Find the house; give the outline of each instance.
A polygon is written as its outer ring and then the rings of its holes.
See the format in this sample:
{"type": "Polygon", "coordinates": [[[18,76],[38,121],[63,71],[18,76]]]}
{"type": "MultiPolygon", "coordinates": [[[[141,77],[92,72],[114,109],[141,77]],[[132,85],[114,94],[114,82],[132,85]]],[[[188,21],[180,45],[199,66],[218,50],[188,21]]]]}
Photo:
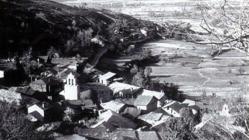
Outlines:
{"type": "Polygon", "coordinates": [[[37,92],[30,87],[18,87],[15,91],[19,93],[22,93],[20,94],[24,97],[28,97],[40,100],[46,100],[47,98],[48,97],[44,94],[40,94],[42,93],[37,92]]]}
{"type": "Polygon", "coordinates": [[[143,123],[152,127],[166,121],[169,117],[168,115],[164,115],[164,113],[158,112],[153,112],[155,111],[151,112],[146,114],[144,114],[138,117],[139,120],[143,122],[145,122],[143,123]]]}
{"type": "Polygon", "coordinates": [[[142,95],[147,96],[155,96],[153,97],[158,98],[156,99],[158,100],[157,107],[161,107],[164,103],[164,102],[166,99],[165,93],[162,91],[160,92],[148,90],[144,89],[142,93],[142,95]]]}
{"type": "Polygon", "coordinates": [[[141,110],[133,106],[129,106],[131,105],[127,106],[123,109],[120,111],[120,114],[125,117],[132,119],[136,118],[141,114],[141,110]]]}
{"type": "Polygon", "coordinates": [[[124,83],[118,82],[114,82],[112,83],[108,86],[113,92],[114,99],[115,98],[131,98],[136,97],[136,93],[142,88],[136,86],[124,83]]]}
{"type": "Polygon", "coordinates": [[[196,102],[192,100],[188,99],[186,99],[181,103],[188,104],[189,106],[196,105],[196,102]]]}
{"type": "Polygon", "coordinates": [[[58,90],[61,88],[62,84],[62,82],[57,79],[53,77],[46,77],[48,78],[44,78],[31,82],[29,85],[33,90],[38,92],[52,94],[56,92],[60,92],[58,90]]]}
{"type": "Polygon", "coordinates": [[[115,111],[113,112],[120,113],[121,110],[125,109],[126,106],[128,106],[124,103],[120,101],[117,101],[113,100],[105,103],[101,103],[100,105],[103,109],[108,110],[115,111]]]}
{"type": "Polygon", "coordinates": [[[133,121],[129,119],[124,117],[117,113],[110,110],[108,110],[104,112],[99,114],[98,122],[92,126],[90,127],[92,128],[96,128],[102,126],[103,126],[110,130],[111,131],[116,129],[117,128],[128,128],[135,129],[137,126],[133,121]]]}
{"type": "Polygon", "coordinates": [[[191,105],[187,106],[189,107],[194,115],[198,114],[199,112],[200,114],[200,110],[201,110],[199,106],[195,105],[191,105]]]}
{"type": "Polygon", "coordinates": [[[117,130],[111,133],[111,136],[112,140],[137,140],[136,130],[135,132],[135,130],[127,129],[117,129],[117,130]]]}
{"type": "Polygon", "coordinates": [[[140,31],[145,37],[148,35],[148,30],[147,32],[148,29],[144,27],[145,28],[141,28],[140,31]]]}
{"type": "Polygon", "coordinates": [[[106,74],[100,75],[99,74],[98,81],[98,82],[107,86],[108,85],[112,82],[113,79],[116,74],[112,72],[107,72],[106,74]]]}
{"type": "Polygon", "coordinates": [[[181,109],[189,106],[185,105],[187,104],[182,104],[178,102],[174,101],[170,103],[165,105],[162,109],[164,110],[169,114],[175,117],[181,117],[180,112],[181,109]]]}
{"type": "Polygon", "coordinates": [[[74,61],[72,62],[68,65],[69,70],[70,69],[76,71],[78,67],[78,62],[76,61],[74,61]]]}
{"type": "Polygon", "coordinates": [[[36,91],[43,92],[47,92],[48,88],[47,84],[44,80],[40,79],[41,80],[37,80],[33,82],[31,82],[29,86],[34,90],[36,91]]]}
{"type": "Polygon", "coordinates": [[[139,140],[160,140],[159,136],[156,131],[137,131],[137,135],[139,140]]]}
{"type": "Polygon", "coordinates": [[[96,83],[87,83],[80,86],[81,91],[82,90],[88,90],[88,89],[92,91],[92,97],[95,99],[93,99],[94,101],[102,103],[111,101],[112,99],[113,101],[113,97],[112,90],[108,87],[102,84],[96,83]]]}
{"type": "Polygon", "coordinates": [[[65,100],[78,100],[79,98],[79,88],[76,77],[73,73],[69,73],[71,74],[67,75],[66,82],[64,85],[64,90],[60,92],[60,95],[64,96],[65,100]]]}
{"type": "Polygon", "coordinates": [[[157,107],[158,100],[153,96],[147,96],[142,95],[138,96],[134,102],[134,106],[135,106],[143,112],[149,112],[155,110],[157,107]]]}
{"type": "Polygon", "coordinates": [[[64,121],[75,121],[80,119],[84,117],[84,115],[82,111],[82,108],[80,107],[84,106],[83,102],[79,100],[67,100],[69,101],[65,101],[63,105],[65,106],[63,118],[64,121]]]}
{"type": "Polygon", "coordinates": [[[0,78],[4,78],[4,70],[0,70],[0,78]]]}
{"type": "Polygon", "coordinates": [[[81,136],[87,137],[89,139],[96,140],[94,139],[99,140],[106,140],[110,139],[109,134],[110,134],[105,127],[89,128],[79,127],[77,127],[73,130],[75,130],[75,132],[81,136]]]}
{"type": "Polygon", "coordinates": [[[57,67],[62,68],[69,68],[73,70],[77,70],[78,64],[83,62],[84,60],[85,59],[80,60],[75,58],[76,57],[69,58],[65,58],[59,57],[61,58],[53,58],[52,61],[53,64],[57,65],[57,67]]]}
{"type": "Polygon", "coordinates": [[[36,91],[34,90],[30,87],[18,87],[18,89],[17,87],[15,91],[24,95],[27,96],[31,97],[35,95],[36,91]]]}
{"type": "Polygon", "coordinates": [[[222,111],[221,109],[220,114],[222,116],[230,116],[230,114],[228,104],[224,104],[222,107],[222,111]]]}
{"type": "Polygon", "coordinates": [[[51,107],[48,103],[44,102],[38,102],[40,103],[36,103],[27,107],[27,113],[28,113],[30,117],[30,121],[34,122],[39,121],[44,121],[46,117],[47,118],[49,117],[48,115],[49,111],[51,108],[51,107]]]}
{"type": "MultiPolygon", "coordinates": [[[[48,77],[46,78],[54,76],[59,72],[56,70],[56,66],[52,68],[48,68],[44,71],[40,73],[40,76],[44,77],[48,77]]],[[[30,76],[30,78],[31,78],[31,77],[30,76]]],[[[33,79],[34,79],[34,78],[33,77],[33,79]]]]}

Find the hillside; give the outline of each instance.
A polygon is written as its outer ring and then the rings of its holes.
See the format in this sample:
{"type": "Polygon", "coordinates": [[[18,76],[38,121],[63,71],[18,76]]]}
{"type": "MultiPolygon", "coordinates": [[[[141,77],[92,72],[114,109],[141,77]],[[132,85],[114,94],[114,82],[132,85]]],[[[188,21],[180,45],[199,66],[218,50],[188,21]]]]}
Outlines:
{"type": "Polygon", "coordinates": [[[99,10],[88,8],[80,8],[72,7],[46,0],[0,0],[0,50],[1,48],[0,57],[16,56],[16,54],[23,55],[23,52],[31,48],[33,53],[37,55],[45,55],[48,49],[52,47],[63,56],[74,55],[78,53],[89,57],[99,50],[98,48],[104,48],[117,54],[121,54],[130,44],[134,44],[146,41],[157,37],[155,23],[135,19],[127,15],[119,14],[104,10],[99,10]],[[147,34],[145,35],[140,31],[144,28],[146,28],[147,34]]]}

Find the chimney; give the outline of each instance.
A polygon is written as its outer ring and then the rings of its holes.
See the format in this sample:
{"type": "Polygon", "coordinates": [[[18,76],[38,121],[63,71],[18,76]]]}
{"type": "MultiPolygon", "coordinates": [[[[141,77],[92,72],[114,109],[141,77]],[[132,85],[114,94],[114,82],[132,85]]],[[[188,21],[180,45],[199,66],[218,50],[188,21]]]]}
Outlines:
{"type": "Polygon", "coordinates": [[[45,103],[43,101],[42,103],[42,107],[44,110],[45,107],[45,103]]]}

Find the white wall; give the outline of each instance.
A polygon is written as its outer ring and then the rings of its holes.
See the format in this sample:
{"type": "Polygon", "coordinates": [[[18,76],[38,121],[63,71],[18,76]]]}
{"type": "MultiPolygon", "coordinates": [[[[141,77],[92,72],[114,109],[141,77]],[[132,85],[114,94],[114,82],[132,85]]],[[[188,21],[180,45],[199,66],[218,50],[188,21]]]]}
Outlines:
{"type": "Polygon", "coordinates": [[[31,112],[37,111],[40,115],[44,117],[44,110],[35,104],[36,105],[33,105],[29,107],[28,108],[28,114],[33,113],[31,112]]]}
{"type": "Polygon", "coordinates": [[[180,117],[180,114],[171,108],[168,108],[167,110],[167,106],[164,110],[169,114],[175,117],[180,117]]]}
{"type": "Polygon", "coordinates": [[[107,86],[108,84],[108,80],[104,78],[103,79],[100,75],[99,78],[99,83],[103,84],[107,86]]]}
{"type": "Polygon", "coordinates": [[[0,78],[4,78],[4,71],[0,70],[0,78]]]}
{"type": "Polygon", "coordinates": [[[66,101],[67,100],[78,100],[79,89],[76,78],[75,77],[71,72],[67,77],[66,82],[64,86],[64,91],[61,92],[60,95],[63,95],[66,101]]]}
{"type": "Polygon", "coordinates": [[[138,106],[136,107],[140,110],[147,110],[147,106],[138,106]]]}

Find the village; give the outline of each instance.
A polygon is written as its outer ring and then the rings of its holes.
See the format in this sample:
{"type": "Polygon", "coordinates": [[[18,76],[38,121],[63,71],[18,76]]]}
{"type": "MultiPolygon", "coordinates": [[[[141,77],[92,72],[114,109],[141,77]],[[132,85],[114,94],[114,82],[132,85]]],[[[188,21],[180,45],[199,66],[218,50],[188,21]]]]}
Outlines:
{"type": "MultiPolygon", "coordinates": [[[[194,118],[198,118],[197,124],[201,122],[203,113],[214,113],[223,116],[230,116],[229,108],[227,103],[219,104],[217,108],[210,109],[211,104],[200,102],[190,99],[186,99],[182,102],[176,100],[168,99],[167,94],[163,90],[159,91],[155,91],[149,90],[133,85],[124,82],[123,78],[116,73],[109,71],[105,73],[86,65],[83,69],[84,73],[78,71],[84,62],[84,58],[64,58],[54,55],[52,59],[47,56],[39,56],[32,61],[37,63],[38,68],[35,73],[28,75],[30,82],[26,83],[21,86],[10,85],[6,86],[3,84],[5,80],[9,81],[17,78],[20,74],[14,75],[13,73],[9,74],[7,70],[2,68],[0,72],[1,83],[0,96],[0,101],[15,104],[21,110],[25,110],[27,119],[40,127],[36,128],[41,131],[48,131],[55,130],[60,126],[62,122],[67,122],[76,126],[81,125],[85,127],[78,127],[73,133],[77,132],[81,137],[103,139],[104,135],[100,136],[99,131],[111,134],[115,133],[118,137],[144,140],[148,139],[161,139],[156,130],[162,126],[172,118],[179,118],[184,117],[184,110],[189,110],[194,118]],[[42,72],[37,70],[41,67],[45,67],[42,72]]],[[[213,95],[205,98],[212,100],[219,97],[213,95]]],[[[6,63],[11,61],[17,63],[18,60],[6,60],[3,61],[6,63]]],[[[71,134],[65,130],[63,133],[71,134]]]]}

